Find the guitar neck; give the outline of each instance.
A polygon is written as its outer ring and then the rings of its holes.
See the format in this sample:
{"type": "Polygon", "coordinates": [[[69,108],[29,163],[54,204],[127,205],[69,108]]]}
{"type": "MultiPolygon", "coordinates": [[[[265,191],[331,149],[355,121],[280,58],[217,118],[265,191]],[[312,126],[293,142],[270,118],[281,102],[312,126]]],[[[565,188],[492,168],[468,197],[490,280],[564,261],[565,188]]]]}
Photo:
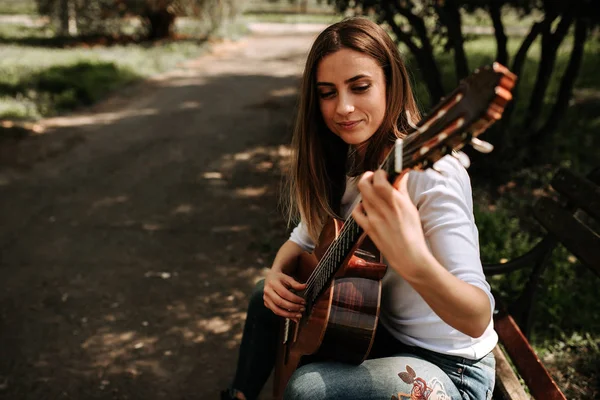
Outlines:
{"type": "Polygon", "coordinates": [[[364,232],[351,215],[344,222],[343,227],[338,236],[331,244],[323,256],[307,281],[307,285],[303,296],[307,301],[307,307],[311,307],[317,299],[330,284],[334,276],[339,270],[347,259],[351,254],[353,249],[358,242],[364,232]]]}

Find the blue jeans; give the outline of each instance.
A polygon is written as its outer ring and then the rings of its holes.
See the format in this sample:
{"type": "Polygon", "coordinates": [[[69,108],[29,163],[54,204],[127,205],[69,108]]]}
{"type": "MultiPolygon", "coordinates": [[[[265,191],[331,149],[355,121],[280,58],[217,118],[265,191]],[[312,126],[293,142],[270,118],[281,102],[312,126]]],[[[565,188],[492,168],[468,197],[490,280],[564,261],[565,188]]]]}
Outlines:
{"type": "MultiPolygon", "coordinates": [[[[359,365],[317,361],[308,363],[298,368],[289,381],[284,394],[284,400],[354,399],[441,400],[455,399],[484,400],[491,399],[495,377],[495,361],[491,352],[480,360],[473,360],[441,354],[415,347],[406,346],[391,336],[381,324],[377,329],[374,344],[368,359],[359,365]]],[[[264,306],[263,295],[264,281],[259,281],[251,297],[241,345],[236,373],[232,387],[243,392],[248,400],[255,400],[274,367],[279,323],[279,318],[264,306]]]]}
{"type": "MultiPolygon", "coordinates": [[[[315,362],[300,367],[293,375],[285,389],[284,400],[308,399],[317,400],[357,399],[366,400],[372,399],[423,400],[448,400],[452,399],[487,400],[491,399],[495,378],[495,360],[491,352],[480,360],[471,360],[458,357],[445,355],[414,347],[401,346],[405,348],[387,357],[371,358],[358,365],[352,365],[334,362],[315,362]]],[[[378,326],[378,332],[383,330],[383,326],[378,326]]]]}

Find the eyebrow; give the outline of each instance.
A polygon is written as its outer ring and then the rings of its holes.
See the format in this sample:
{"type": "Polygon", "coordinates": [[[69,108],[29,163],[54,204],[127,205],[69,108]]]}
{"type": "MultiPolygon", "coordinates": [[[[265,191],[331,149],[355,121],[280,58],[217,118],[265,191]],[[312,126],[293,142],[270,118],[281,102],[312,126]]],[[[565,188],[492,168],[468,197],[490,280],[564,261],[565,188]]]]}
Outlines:
{"type": "MultiPolygon", "coordinates": [[[[345,84],[348,84],[363,78],[369,78],[370,76],[364,74],[360,74],[358,75],[357,75],[344,81],[345,84]]],[[[335,86],[333,83],[327,82],[317,82],[316,86],[335,86]]]]}

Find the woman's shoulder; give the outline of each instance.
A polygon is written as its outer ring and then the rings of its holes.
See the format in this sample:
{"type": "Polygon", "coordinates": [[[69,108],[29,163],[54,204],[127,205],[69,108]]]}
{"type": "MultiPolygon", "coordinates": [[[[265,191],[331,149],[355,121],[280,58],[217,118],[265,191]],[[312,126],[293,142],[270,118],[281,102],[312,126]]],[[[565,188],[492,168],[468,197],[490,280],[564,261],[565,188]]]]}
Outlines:
{"type": "Polygon", "coordinates": [[[471,196],[471,185],[468,173],[463,165],[454,156],[448,155],[443,157],[435,163],[433,167],[426,170],[421,170],[411,171],[409,175],[408,186],[409,196],[416,202],[424,194],[440,191],[446,191],[459,192],[464,196],[471,196]]]}
{"type": "Polygon", "coordinates": [[[449,183],[449,181],[457,181],[462,184],[466,183],[470,184],[469,176],[465,168],[460,161],[451,155],[446,155],[436,162],[433,167],[425,170],[419,170],[411,171],[409,178],[409,182],[412,180],[424,184],[432,185],[439,184],[449,183]]]}

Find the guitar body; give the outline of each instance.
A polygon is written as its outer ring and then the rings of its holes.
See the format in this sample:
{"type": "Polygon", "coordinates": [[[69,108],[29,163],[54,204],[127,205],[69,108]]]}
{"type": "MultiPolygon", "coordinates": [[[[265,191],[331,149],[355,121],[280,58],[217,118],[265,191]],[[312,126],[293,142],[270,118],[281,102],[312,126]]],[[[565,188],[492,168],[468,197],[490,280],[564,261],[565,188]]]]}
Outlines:
{"type": "MultiPolygon", "coordinates": [[[[299,321],[299,325],[290,320],[287,343],[283,343],[283,326],[277,354],[274,380],[274,399],[281,399],[286,385],[304,356],[310,355],[314,360],[332,360],[356,364],[360,364],[368,355],[372,346],[379,315],[381,295],[381,281],[386,270],[385,264],[365,259],[373,257],[370,251],[375,249],[369,240],[365,240],[364,248],[369,250],[358,249],[351,254],[336,274],[330,286],[316,300],[309,315],[299,321]]],[[[343,222],[331,218],[322,231],[318,244],[313,253],[303,253],[300,257],[294,276],[299,282],[306,282],[316,267],[320,259],[343,227],[343,222]]]]}

